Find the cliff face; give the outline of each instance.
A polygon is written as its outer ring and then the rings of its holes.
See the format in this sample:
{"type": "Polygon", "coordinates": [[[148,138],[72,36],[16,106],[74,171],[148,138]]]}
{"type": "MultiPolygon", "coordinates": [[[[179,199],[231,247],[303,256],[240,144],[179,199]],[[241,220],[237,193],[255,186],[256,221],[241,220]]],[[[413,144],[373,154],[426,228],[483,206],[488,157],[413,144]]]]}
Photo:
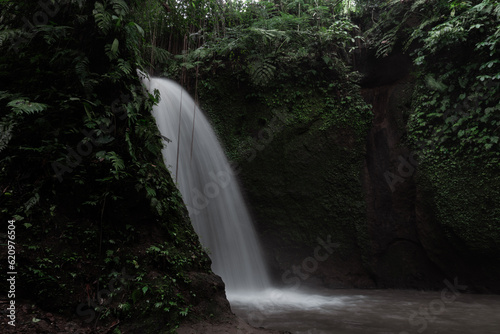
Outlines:
{"type": "Polygon", "coordinates": [[[365,149],[365,135],[369,128],[371,113],[356,89],[344,78],[330,78],[319,81],[309,75],[307,80],[301,78],[294,81],[277,81],[265,89],[251,86],[231,76],[207,79],[211,82],[204,87],[214,87],[208,92],[204,92],[200,98],[228,152],[229,157],[234,161],[267,256],[268,263],[277,283],[289,286],[308,284],[318,284],[333,287],[375,287],[363,266],[361,242],[365,228],[365,206],[362,183],[363,160],[365,149]]]}
{"type": "Polygon", "coordinates": [[[322,120],[314,120],[306,129],[292,128],[283,129],[269,145],[257,155],[253,161],[244,166],[241,175],[255,219],[257,223],[277,281],[282,284],[295,286],[305,283],[315,283],[333,287],[373,287],[373,283],[363,268],[357,230],[363,229],[365,204],[363,199],[361,178],[363,147],[350,129],[341,129],[332,128],[321,130],[322,120]]]}
{"type": "MultiPolygon", "coordinates": [[[[279,96],[273,89],[249,99],[248,87],[242,86],[236,91],[236,84],[220,83],[220,89],[205,104],[231,156],[237,163],[240,177],[276,282],[289,286],[320,285],[334,288],[361,287],[441,289],[444,280],[457,278],[472,290],[497,291],[498,246],[495,240],[496,230],[480,220],[494,221],[495,209],[482,216],[479,211],[494,208],[496,174],[492,171],[421,164],[417,153],[405,145],[406,126],[413,102],[414,78],[410,75],[412,62],[408,56],[397,52],[384,59],[367,56],[359,62],[363,67],[362,96],[373,112],[371,124],[360,131],[356,124],[366,124],[366,116],[354,113],[349,116],[349,123],[339,125],[326,122],[321,112],[340,112],[328,109],[324,102],[329,96],[318,94],[297,99],[295,105],[306,105],[307,117],[298,120],[294,115],[294,106],[286,105],[279,109],[270,107],[261,101],[279,96]],[[458,184],[466,184],[474,193],[459,189],[458,184]],[[476,208],[470,208],[469,201],[477,203],[476,208]],[[481,196],[479,187],[489,193],[481,196]],[[235,149],[235,143],[244,143],[235,149]],[[488,185],[486,180],[495,181],[488,185]]],[[[283,86],[301,96],[301,85],[290,83],[283,86]]]]}
{"type": "Polygon", "coordinates": [[[420,240],[416,219],[415,203],[417,187],[414,176],[416,171],[415,161],[410,158],[411,151],[402,143],[405,133],[405,113],[410,107],[413,83],[409,73],[411,62],[404,54],[394,54],[388,58],[368,60],[367,74],[363,82],[364,86],[362,94],[366,102],[371,105],[374,115],[373,123],[366,140],[367,151],[364,168],[364,186],[367,209],[366,213],[368,242],[366,265],[372,273],[379,287],[399,287],[418,288],[433,287],[440,281],[439,269],[428,259],[425,249],[420,240]]]}
{"type": "Polygon", "coordinates": [[[498,280],[500,276],[500,226],[498,222],[500,215],[500,208],[498,204],[498,199],[500,195],[500,175],[498,169],[472,164],[467,159],[449,159],[420,165],[416,178],[418,186],[415,204],[416,212],[416,222],[420,239],[426,250],[428,256],[442,271],[448,277],[458,277],[474,291],[500,293],[500,284],[498,280]]]}
{"type": "Polygon", "coordinates": [[[364,169],[364,185],[367,208],[367,225],[369,241],[366,265],[380,287],[400,287],[441,288],[444,279],[456,277],[467,283],[470,289],[480,291],[498,291],[499,285],[494,278],[498,277],[499,251],[497,240],[499,232],[496,223],[498,210],[492,200],[498,196],[498,173],[493,170],[476,166],[463,158],[433,159],[422,161],[418,156],[418,149],[411,150],[405,144],[407,118],[411,110],[414,81],[409,74],[411,62],[407,56],[397,52],[382,60],[366,59],[367,66],[362,93],[366,101],[373,106],[374,120],[366,141],[367,152],[364,169]]]}

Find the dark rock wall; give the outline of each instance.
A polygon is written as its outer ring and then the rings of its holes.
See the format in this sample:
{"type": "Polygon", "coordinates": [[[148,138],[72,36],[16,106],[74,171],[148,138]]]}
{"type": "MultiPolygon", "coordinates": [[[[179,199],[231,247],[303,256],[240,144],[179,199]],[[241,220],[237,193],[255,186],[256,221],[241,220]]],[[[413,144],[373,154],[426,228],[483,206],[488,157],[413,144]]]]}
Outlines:
{"type": "Polygon", "coordinates": [[[301,131],[293,128],[285,129],[251,162],[244,166],[242,173],[242,179],[256,222],[260,230],[270,265],[278,283],[293,286],[305,284],[317,284],[333,287],[373,287],[374,285],[362,265],[361,252],[357,238],[357,231],[364,222],[364,203],[361,178],[362,160],[362,152],[354,147],[355,139],[352,134],[344,133],[334,129],[320,130],[321,120],[309,125],[308,131],[301,131]]]}
{"type": "MultiPolygon", "coordinates": [[[[404,69],[401,74],[390,72],[391,82],[377,74],[378,79],[382,78],[383,85],[363,89],[362,93],[366,102],[373,106],[374,120],[366,141],[367,150],[364,171],[364,185],[367,210],[366,215],[369,240],[366,265],[372,273],[379,287],[419,288],[437,285],[440,277],[438,268],[428,259],[425,250],[419,239],[415,208],[416,186],[414,176],[416,168],[407,161],[410,152],[401,141],[405,134],[404,123],[404,111],[410,101],[412,86],[411,79],[407,74],[409,69],[404,69]]],[[[376,80],[368,80],[372,85],[376,80]]],[[[401,66],[395,68],[401,71],[401,66]]]]}
{"type": "Polygon", "coordinates": [[[407,116],[410,111],[415,80],[411,75],[411,62],[407,56],[398,52],[380,60],[370,56],[362,62],[366,64],[362,93],[367,103],[372,104],[374,119],[366,141],[366,157],[364,169],[364,184],[367,212],[368,243],[365,264],[378,287],[431,288],[439,289],[444,286],[444,280],[458,279],[466,284],[471,291],[499,292],[500,263],[499,230],[494,226],[498,218],[498,194],[500,185],[498,173],[469,163],[463,159],[420,163],[418,155],[405,146],[407,116]]]}
{"type": "MultiPolygon", "coordinates": [[[[456,170],[447,171],[439,166],[424,170],[418,166],[418,158],[405,144],[407,118],[410,112],[415,81],[411,74],[411,58],[399,52],[379,60],[365,51],[356,62],[364,75],[361,92],[365,101],[372,106],[373,121],[362,135],[349,125],[338,126],[325,123],[319,110],[328,110],[324,102],[326,96],[316,95],[300,102],[310,107],[305,122],[280,119],[278,127],[272,126],[275,111],[257,98],[249,99],[248,87],[220,83],[219,92],[212,92],[206,106],[222,138],[241,170],[239,175],[257,226],[275,282],[288,286],[319,285],[334,288],[399,288],[442,289],[446,279],[453,281],[456,277],[474,291],[497,291],[500,263],[500,252],[490,251],[499,248],[494,229],[478,223],[477,212],[466,209],[469,198],[461,203],[454,194],[462,192],[458,186],[465,179],[455,178],[456,170]],[[252,137],[250,159],[239,156],[234,144],[252,137]],[[263,129],[271,130],[262,139],[263,129]],[[461,217],[453,213],[465,210],[461,217]]],[[[480,172],[468,171],[462,178],[469,178],[470,188],[487,180],[480,172]]],[[[494,208],[495,184],[489,186],[489,202],[481,204],[485,209],[494,208]]],[[[498,211],[492,210],[484,218],[493,222],[498,211]]],[[[351,116],[352,124],[360,124],[362,116],[351,116]]],[[[290,116],[294,112],[285,108],[280,113],[290,116]]],[[[275,93],[271,90],[260,97],[273,97],[275,93]]]]}
{"type": "Polygon", "coordinates": [[[477,292],[500,293],[500,221],[500,174],[497,168],[487,168],[483,166],[471,164],[468,160],[456,159],[429,163],[421,164],[417,173],[416,222],[420,238],[427,252],[428,257],[441,269],[446,276],[451,278],[455,277],[468,286],[469,290],[477,292]]]}

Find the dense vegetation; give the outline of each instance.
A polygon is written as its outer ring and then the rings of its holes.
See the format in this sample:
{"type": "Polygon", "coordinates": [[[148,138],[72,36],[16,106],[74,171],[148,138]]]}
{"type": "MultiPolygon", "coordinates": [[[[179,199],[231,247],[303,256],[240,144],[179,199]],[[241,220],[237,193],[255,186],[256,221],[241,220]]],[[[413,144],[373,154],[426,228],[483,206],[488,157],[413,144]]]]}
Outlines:
{"type": "Polygon", "coordinates": [[[92,321],[161,315],[166,329],[174,328],[193,311],[198,300],[194,272],[209,273],[209,261],[188,221],[186,210],[161,157],[162,142],[149,110],[161,97],[145,92],[135,69],[178,80],[199,100],[211,117],[231,159],[240,165],[250,193],[259,194],[257,215],[274,217],[271,223],[258,227],[272,237],[281,235],[286,244],[314,245],[318,235],[335,235],[346,255],[354,249],[366,247],[365,210],[361,178],[366,136],[373,116],[360,94],[359,54],[363,48],[372,48],[381,59],[398,50],[413,56],[414,97],[406,116],[406,142],[419,161],[418,183],[426,195],[427,207],[444,229],[447,240],[472,258],[479,254],[492,261],[500,251],[499,171],[500,155],[500,62],[497,42],[500,38],[500,3],[494,0],[360,1],[305,0],[245,1],[186,0],[18,1],[4,0],[0,2],[0,208],[2,222],[16,219],[18,254],[20,297],[30,299],[50,310],[72,313],[82,300],[90,306],[79,310],[87,316],[95,311],[92,321]],[[293,225],[280,207],[265,206],[271,200],[287,201],[287,193],[269,191],[289,184],[320,198],[288,213],[293,219],[293,225]],[[130,277],[125,289],[114,292],[113,303],[98,305],[96,294],[111,280],[120,277],[123,268],[130,277]],[[308,168],[319,184],[298,177],[308,168]],[[302,154],[304,146],[310,152],[322,151],[314,159],[302,154]],[[287,164],[290,159],[298,159],[298,165],[287,164]],[[325,193],[315,194],[325,184],[325,193]],[[264,169],[269,178],[260,176],[264,169]]]}
{"type": "Polygon", "coordinates": [[[477,256],[476,261],[492,264],[500,249],[498,241],[500,236],[500,211],[496,204],[499,193],[500,138],[500,69],[498,43],[500,35],[500,2],[488,1],[436,1],[390,2],[369,36],[379,55],[389,54],[394,47],[402,48],[413,56],[416,76],[416,86],[407,125],[408,135],[407,141],[419,163],[418,181],[426,196],[428,207],[444,230],[446,241],[451,243],[463,257],[468,259],[477,256]]]}
{"type": "Polygon", "coordinates": [[[498,139],[498,128],[500,124],[498,98],[498,89],[500,77],[500,64],[497,45],[499,30],[500,8],[497,1],[479,1],[471,2],[451,1],[447,3],[439,1],[417,1],[413,2],[392,2],[387,5],[387,10],[380,19],[381,23],[371,30],[372,42],[377,49],[377,54],[381,56],[389,54],[396,44],[402,44],[404,49],[413,55],[419,82],[415,93],[414,106],[409,122],[410,139],[413,145],[420,148],[423,156],[436,155],[469,157],[475,159],[488,166],[497,166],[499,162],[498,139]]]}
{"type": "MultiPolygon", "coordinates": [[[[192,271],[208,272],[209,261],[188,221],[184,205],[164,165],[161,155],[162,142],[150,111],[157,98],[144,90],[135,70],[144,64],[138,53],[143,31],[131,18],[126,2],[117,0],[101,2],[68,1],[63,5],[53,5],[50,20],[41,25],[23,26],[23,18],[37,18],[37,1],[2,2],[0,80],[2,144],[0,166],[2,227],[10,219],[15,219],[17,232],[18,299],[31,299],[49,311],[76,313],[93,326],[110,317],[127,318],[133,316],[152,318],[161,312],[163,322],[151,322],[151,326],[174,328],[178,320],[189,313],[195,293],[190,287],[193,279],[187,275],[192,271]],[[121,282],[112,289],[108,283],[113,280],[121,282]]],[[[2,256],[2,271],[7,261],[2,256]]]]}

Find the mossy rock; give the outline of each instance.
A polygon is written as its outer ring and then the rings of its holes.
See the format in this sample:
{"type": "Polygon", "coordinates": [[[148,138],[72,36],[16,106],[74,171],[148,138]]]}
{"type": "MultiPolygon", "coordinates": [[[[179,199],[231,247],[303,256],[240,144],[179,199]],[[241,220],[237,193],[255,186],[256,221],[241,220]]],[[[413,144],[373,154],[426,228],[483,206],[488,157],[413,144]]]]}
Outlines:
{"type": "Polygon", "coordinates": [[[480,291],[499,291],[497,279],[500,274],[500,207],[498,203],[500,196],[500,175],[498,169],[475,165],[464,158],[447,158],[426,161],[420,165],[417,181],[420,193],[417,205],[417,211],[419,215],[419,228],[425,242],[425,246],[430,258],[449,276],[458,275],[468,279],[471,286],[480,291]]]}

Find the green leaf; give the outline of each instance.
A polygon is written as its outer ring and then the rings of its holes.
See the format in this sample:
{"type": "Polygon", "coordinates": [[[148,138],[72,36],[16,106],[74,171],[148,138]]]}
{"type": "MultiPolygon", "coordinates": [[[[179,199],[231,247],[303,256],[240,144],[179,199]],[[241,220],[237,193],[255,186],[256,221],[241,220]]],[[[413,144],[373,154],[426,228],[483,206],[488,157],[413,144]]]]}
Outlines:
{"type": "Polygon", "coordinates": [[[40,103],[31,102],[25,99],[17,99],[8,103],[7,106],[11,107],[13,111],[17,114],[32,114],[40,112],[46,110],[48,107],[48,105],[40,103]]]}
{"type": "Polygon", "coordinates": [[[115,38],[111,46],[111,52],[116,55],[118,54],[119,48],[119,40],[116,38],[115,38]]]}
{"type": "Polygon", "coordinates": [[[187,316],[189,309],[189,307],[187,307],[183,310],[179,311],[179,314],[182,316],[187,316]]]}
{"type": "Polygon", "coordinates": [[[112,162],[113,168],[114,166],[115,171],[118,171],[124,169],[125,167],[124,161],[121,158],[116,152],[108,152],[106,156],[106,159],[112,162]]]}
{"type": "Polygon", "coordinates": [[[149,198],[150,197],[155,197],[156,195],[156,191],[153,189],[147,186],[146,185],[146,190],[149,198]]]}
{"type": "Polygon", "coordinates": [[[159,252],[162,250],[156,246],[150,246],[148,250],[148,251],[152,251],[159,252]]]}
{"type": "Polygon", "coordinates": [[[138,31],[143,38],[145,33],[142,27],[134,22],[130,22],[129,25],[131,25],[135,26],[138,31]]]}
{"type": "Polygon", "coordinates": [[[432,89],[434,89],[439,91],[443,91],[448,87],[440,81],[435,79],[432,75],[427,75],[426,80],[427,85],[432,89]]]}

